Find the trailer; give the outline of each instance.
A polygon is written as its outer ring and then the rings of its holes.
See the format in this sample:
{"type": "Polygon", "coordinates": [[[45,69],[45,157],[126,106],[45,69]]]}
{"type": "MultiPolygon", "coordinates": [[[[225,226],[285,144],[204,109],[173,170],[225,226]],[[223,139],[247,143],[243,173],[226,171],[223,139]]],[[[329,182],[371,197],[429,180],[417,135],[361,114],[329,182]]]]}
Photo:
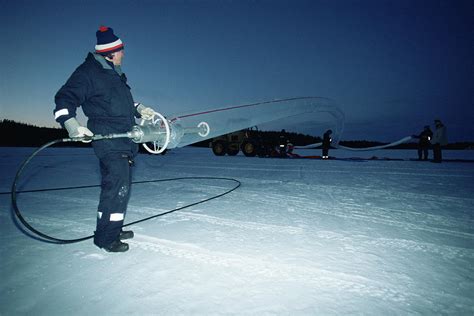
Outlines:
{"type": "Polygon", "coordinates": [[[226,155],[233,156],[237,155],[241,151],[247,157],[273,157],[286,155],[291,145],[285,132],[260,132],[256,126],[251,128],[242,130],[217,137],[212,139],[209,145],[216,156],[222,156],[226,155]]]}

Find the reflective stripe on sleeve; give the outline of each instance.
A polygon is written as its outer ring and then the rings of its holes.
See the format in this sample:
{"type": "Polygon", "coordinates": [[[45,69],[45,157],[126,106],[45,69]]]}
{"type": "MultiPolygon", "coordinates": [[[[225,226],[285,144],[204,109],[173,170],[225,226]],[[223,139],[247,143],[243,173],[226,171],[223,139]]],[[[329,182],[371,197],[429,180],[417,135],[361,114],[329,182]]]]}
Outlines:
{"type": "Polygon", "coordinates": [[[102,217],[102,212],[98,212],[98,218],[101,219],[102,217]]]}
{"type": "Polygon", "coordinates": [[[69,113],[68,109],[62,109],[55,112],[55,119],[57,119],[61,116],[66,115],[70,114],[69,113]]]}

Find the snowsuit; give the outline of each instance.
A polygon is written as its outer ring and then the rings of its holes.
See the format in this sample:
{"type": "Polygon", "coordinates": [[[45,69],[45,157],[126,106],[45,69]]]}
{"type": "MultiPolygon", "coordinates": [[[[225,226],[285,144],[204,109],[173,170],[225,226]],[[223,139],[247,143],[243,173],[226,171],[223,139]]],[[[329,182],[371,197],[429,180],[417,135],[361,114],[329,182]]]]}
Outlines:
{"type": "Polygon", "coordinates": [[[327,131],[326,131],[323,136],[322,147],[322,154],[323,158],[326,157],[328,157],[328,153],[330,148],[331,140],[331,132],[327,131]]]}
{"type": "MultiPolygon", "coordinates": [[[[88,118],[87,127],[95,134],[121,133],[130,131],[135,122],[135,118],[140,116],[135,107],[125,74],[122,73],[119,66],[115,66],[100,55],[93,53],[89,53],[84,63],[79,66],[57,93],[55,97],[56,107],[54,111],[56,120],[64,127],[64,122],[70,118],[75,117],[77,107],[82,106],[83,112],[88,118]]],[[[100,140],[92,142],[93,149],[100,162],[101,182],[101,189],[94,243],[99,247],[106,247],[119,238],[120,231],[123,224],[130,194],[131,180],[131,165],[138,151],[138,145],[126,138],[100,140]]]]}
{"type": "Polygon", "coordinates": [[[287,146],[289,142],[289,141],[286,135],[286,132],[282,131],[279,136],[278,149],[278,153],[279,157],[284,158],[288,157],[287,156],[287,146]]]}
{"type": "Polygon", "coordinates": [[[418,149],[418,156],[419,160],[428,160],[428,150],[431,144],[430,140],[432,139],[433,133],[430,128],[427,128],[421,132],[416,138],[419,138],[418,149]]]}
{"type": "Polygon", "coordinates": [[[448,144],[446,127],[441,123],[440,123],[436,125],[436,128],[434,132],[432,141],[433,147],[434,162],[442,162],[442,146],[444,146],[448,144]]]}

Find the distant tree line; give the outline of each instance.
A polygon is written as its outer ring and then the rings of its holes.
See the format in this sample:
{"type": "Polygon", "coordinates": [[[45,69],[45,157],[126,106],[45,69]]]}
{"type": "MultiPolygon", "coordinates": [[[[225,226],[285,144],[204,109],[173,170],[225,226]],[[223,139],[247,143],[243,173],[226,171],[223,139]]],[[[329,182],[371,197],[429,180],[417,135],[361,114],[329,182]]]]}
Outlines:
{"type": "MultiPolygon", "coordinates": [[[[11,120],[5,119],[0,121],[0,146],[5,147],[39,147],[53,140],[64,138],[68,138],[68,134],[66,130],[59,128],[38,127],[34,125],[18,122],[11,120]]],[[[290,142],[296,145],[302,146],[322,142],[321,137],[302,134],[298,133],[288,132],[286,135],[290,142]]],[[[356,148],[362,148],[384,145],[388,144],[382,142],[362,140],[354,141],[340,141],[340,145],[356,148]]],[[[474,149],[474,142],[459,142],[446,145],[446,149],[474,149]]],[[[280,136],[280,131],[259,131],[264,134],[266,139],[272,139],[277,143],[280,136]]],[[[412,142],[399,145],[390,149],[417,149],[417,142],[412,142]]],[[[78,142],[72,143],[60,143],[54,146],[82,147],[87,147],[91,145],[78,142]]],[[[204,147],[209,147],[209,139],[195,144],[195,146],[204,147]]]]}
{"type": "Polygon", "coordinates": [[[63,138],[67,138],[68,134],[66,130],[59,128],[54,128],[40,127],[29,124],[17,122],[11,120],[5,119],[0,121],[0,133],[2,136],[0,139],[0,146],[7,147],[38,147],[53,140],[63,138]]]}

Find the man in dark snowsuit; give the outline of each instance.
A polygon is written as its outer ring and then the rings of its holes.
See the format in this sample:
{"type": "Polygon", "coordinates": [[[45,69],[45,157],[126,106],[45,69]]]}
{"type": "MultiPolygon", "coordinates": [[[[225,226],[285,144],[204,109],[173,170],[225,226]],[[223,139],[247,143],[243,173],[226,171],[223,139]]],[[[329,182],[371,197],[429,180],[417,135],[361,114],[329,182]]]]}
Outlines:
{"type": "Polygon", "coordinates": [[[278,143],[278,149],[279,157],[282,158],[287,158],[287,146],[289,142],[285,129],[282,129],[279,136],[278,143]]]}
{"type": "Polygon", "coordinates": [[[331,140],[332,129],[331,131],[330,129],[326,131],[323,136],[322,147],[322,158],[324,159],[328,159],[329,157],[328,153],[330,148],[330,146],[332,139],[331,140]]]}
{"type": "Polygon", "coordinates": [[[418,150],[418,160],[428,160],[428,148],[429,150],[431,144],[431,140],[433,136],[433,132],[431,130],[429,125],[428,125],[424,127],[424,129],[418,136],[414,135],[414,138],[418,138],[419,139],[418,150]]]}
{"type": "MultiPolygon", "coordinates": [[[[87,55],[85,62],[78,67],[57,93],[55,97],[56,106],[54,112],[55,118],[68,132],[70,137],[85,137],[97,134],[123,133],[129,131],[135,123],[135,117],[150,119],[154,110],[134,102],[125,75],[121,70],[121,64],[124,54],[122,41],[114,34],[112,28],[102,27],[96,32],[97,44],[94,52],[87,55]],[[87,127],[81,126],[76,119],[76,108],[82,105],[83,113],[88,117],[87,127]]],[[[126,138],[112,139],[100,140],[92,142],[93,149],[100,162],[101,182],[101,189],[94,243],[99,247],[111,252],[123,252],[128,250],[128,245],[120,240],[134,237],[132,231],[121,231],[130,194],[131,182],[131,165],[138,151],[138,145],[126,138]]]]}

